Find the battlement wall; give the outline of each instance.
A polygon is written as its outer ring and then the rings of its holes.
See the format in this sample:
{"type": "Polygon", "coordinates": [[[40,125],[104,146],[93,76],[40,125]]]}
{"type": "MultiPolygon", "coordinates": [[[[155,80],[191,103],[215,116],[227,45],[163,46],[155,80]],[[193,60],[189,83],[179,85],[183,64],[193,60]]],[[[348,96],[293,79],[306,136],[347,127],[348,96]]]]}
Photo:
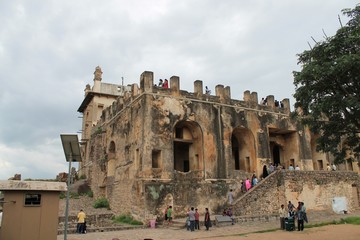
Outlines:
{"type": "MultiPolygon", "coordinates": [[[[170,79],[170,88],[156,87],[154,81],[153,72],[146,71],[141,75],[140,80],[140,92],[163,94],[175,96],[180,96],[207,101],[211,100],[213,102],[224,103],[232,105],[241,102],[245,102],[247,107],[259,107],[255,105],[260,105],[258,98],[257,92],[250,92],[249,90],[245,90],[243,100],[237,100],[231,98],[231,90],[230,86],[225,86],[220,84],[215,87],[215,95],[206,94],[203,90],[203,82],[199,80],[194,81],[194,92],[190,93],[186,91],[181,90],[180,85],[180,78],[177,76],[172,76],[170,79]]],[[[266,105],[261,106],[268,110],[276,111],[285,110],[284,113],[290,113],[290,102],[288,98],[281,100],[283,104],[282,108],[275,106],[275,99],[273,95],[266,96],[267,100],[266,105]]]]}
{"type": "Polygon", "coordinates": [[[131,85],[131,92],[127,92],[115,101],[110,108],[103,110],[102,122],[110,120],[130,104],[144,95],[162,96],[167,97],[209,103],[230,106],[241,109],[264,111],[264,112],[277,114],[288,115],[290,114],[290,102],[288,98],[281,100],[282,106],[276,106],[274,95],[269,95],[265,98],[267,99],[266,104],[259,102],[257,92],[251,92],[248,90],[244,91],[243,98],[242,100],[231,98],[231,90],[230,86],[218,85],[215,88],[215,95],[207,94],[204,91],[203,82],[199,80],[194,81],[194,92],[190,92],[180,89],[180,78],[176,76],[172,76],[169,81],[170,83],[168,88],[159,87],[154,84],[153,72],[145,71],[140,75],[140,86],[135,83],[131,85]]]}

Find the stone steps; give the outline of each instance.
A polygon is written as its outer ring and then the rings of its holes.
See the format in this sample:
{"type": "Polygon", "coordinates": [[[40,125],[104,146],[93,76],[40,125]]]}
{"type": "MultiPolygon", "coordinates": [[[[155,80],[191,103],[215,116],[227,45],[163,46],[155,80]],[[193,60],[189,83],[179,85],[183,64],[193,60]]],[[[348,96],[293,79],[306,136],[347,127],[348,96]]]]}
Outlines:
{"type": "MultiPolygon", "coordinates": [[[[147,226],[141,225],[114,225],[116,226],[100,227],[93,226],[91,227],[87,227],[87,233],[94,232],[102,232],[117,231],[133,229],[146,228],[147,228],[147,226]]],[[[70,234],[75,234],[76,232],[76,226],[69,226],[67,230],[69,231],[66,231],[70,234]]],[[[65,228],[61,229],[59,227],[58,231],[58,235],[60,235],[64,234],[65,228]]]]}

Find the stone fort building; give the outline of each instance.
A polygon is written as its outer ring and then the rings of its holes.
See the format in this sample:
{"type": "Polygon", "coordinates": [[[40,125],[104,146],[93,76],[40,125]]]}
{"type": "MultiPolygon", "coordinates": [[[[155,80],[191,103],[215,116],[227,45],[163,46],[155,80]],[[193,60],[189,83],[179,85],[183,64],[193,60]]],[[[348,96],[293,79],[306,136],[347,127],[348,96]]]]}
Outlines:
{"type": "Polygon", "coordinates": [[[309,209],[331,209],[331,198],[339,196],[345,196],[350,207],[359,205],[359,167],[351,162],[337,167],[343,171],[331,172],[323,171],[332,160],[330,154],[317,152],[315,145],[316,137],[304,126],[291,117],[289,99],[282,99],[283,107],[275,106],[274,95],[267,96],[267,105],[260,104],[256,92],[245,91],[243,100],[232,99],[230,86],[216,85],[214,96],[203,93],[203,82],[199,80],[194,81],[194,92],[180,90],[180,79],[176,75],[170,78],[169,88],[157,87],[152,72],[144,71],[140,77],[140,85],[135,83],[127,86],[103,83],[101,67],[96,67],[94,74],[94,84],[86,86],[85,97],[78,110],[83,115],[81,145],[83,161],[79,166],[79,173],[85,175],[96,197],[106,197],[115,213],[130,213],[143,219],[153,215],[161,216],[167,204],[174,206],[175,215],[182,215],[189,206],[196,206],[200,209],[208,207],[214,212],[218,211],[224,206],[226,193],[232,188],[235,193],[235,206],[237,214],[250,214],[253,201],[264,201],[264,206],[257,204],[256,209],[262,213],[276,212],[279,207],[279,202],[305,200],[309,209]],[[240,181],[254,173],[260,178],[262,174],[263,166],[272,163],[286,167],[299,165],[301,172],[278,171],[261,182],[258,186],[244,195],[240,193],[240,181]],[[319,197],[327,195],[326,200],[319,197]]]}

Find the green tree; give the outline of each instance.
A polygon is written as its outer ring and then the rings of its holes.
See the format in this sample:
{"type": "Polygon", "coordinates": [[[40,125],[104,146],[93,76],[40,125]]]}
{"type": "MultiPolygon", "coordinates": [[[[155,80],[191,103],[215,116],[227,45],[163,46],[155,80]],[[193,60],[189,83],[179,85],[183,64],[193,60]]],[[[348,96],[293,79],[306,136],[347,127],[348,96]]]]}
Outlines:
{"type": "Polygon", "coordinates": [[[329,152],[335,156],[335,163],[341,163],[348,159],[359,161],[360,149],[360,4],[353,9],[345,9],[341,11],[350,19],[345,26],[341,26],[334,36],[330,37],[325,36],[325,40],[318,42],[310,49],[298,55],[298,61],[302,68],[300,72],[294,71],[295,96],[296,102],[295,107],[302,107],[302,112],[300,117],[303,123],[309,126],[312,131],[320,136],[316,142],[318,151],[329,152]]]}

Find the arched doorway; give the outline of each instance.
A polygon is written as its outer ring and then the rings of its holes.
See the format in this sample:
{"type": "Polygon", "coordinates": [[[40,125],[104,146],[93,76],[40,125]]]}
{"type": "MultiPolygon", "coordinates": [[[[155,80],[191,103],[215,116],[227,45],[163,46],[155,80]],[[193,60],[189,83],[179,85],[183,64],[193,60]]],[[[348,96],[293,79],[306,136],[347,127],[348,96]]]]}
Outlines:
{"type": "Polygon", "coordinates": [[[175,125],[173,134],[174,138],[173,142],[174,156],[174,169],[178,171],[184,172],[188,172],[191,170],[199,170],[203,168],[203,164],[202,159],[203,159],[202,138],[202,132],[199,126],[196,122],[190,121],[181,121],[175,125]]]}
{"type": "Polygon", "coordinates": [[[232,155],[232,165],[234,170],[241,170],[247,172],[251,172],[255,171],[256,167],[256,155],[255,142],[254,137],[252,133],[249,129],[243,127],[239,127],[234,129],[231,137],[232,155]]]}

